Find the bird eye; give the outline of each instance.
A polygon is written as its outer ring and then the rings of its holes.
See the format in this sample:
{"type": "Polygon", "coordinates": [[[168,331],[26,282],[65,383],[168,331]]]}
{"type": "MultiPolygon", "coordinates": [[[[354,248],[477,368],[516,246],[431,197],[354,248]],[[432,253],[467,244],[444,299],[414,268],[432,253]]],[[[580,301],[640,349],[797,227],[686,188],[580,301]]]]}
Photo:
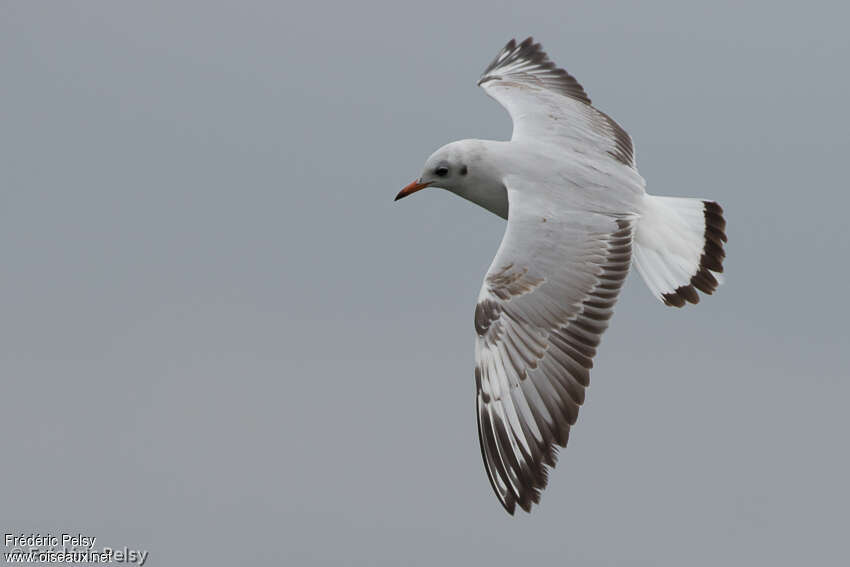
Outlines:
{"type": "Polygon", "coordinates": [[[440,166],[435,169],[435,173],[437,176],[444,177],[448,174],[448,167],[444,166],[440,166]]]}

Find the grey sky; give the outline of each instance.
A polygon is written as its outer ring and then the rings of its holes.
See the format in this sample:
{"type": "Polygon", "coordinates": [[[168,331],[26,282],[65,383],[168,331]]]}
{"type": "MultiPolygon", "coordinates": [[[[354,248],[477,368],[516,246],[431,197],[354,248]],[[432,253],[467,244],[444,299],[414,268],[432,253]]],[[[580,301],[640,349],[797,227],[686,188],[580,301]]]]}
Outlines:
{"type": "Polygon", "coordinates": [[[630,2],[458,3],[433,1],[415,3],[129,2],[0,2],[0,366],[3,490],[0,525],[4,531],[79,532],[99,537],[99,544],[150,550],[148,565],[403,565],[540,563],[578,565],[836,565],[847,559],[850,398],[847,156],[850,151],[848,9],[835,2],[630,2]],[[417,175],[430,152],[450,140],[472,137],[505,139],[511,134],[508,115],[474,85],[479,73],[508,39],[533,35],[634,138],[639,169],[653,194],[715,198],[726,208],[729,236],[726,286],[698,306],[677,310],[660,306],[632,273],[601,347],[586,404],[538,510],[511,518],[503,512],[485,477],[475,429],[472,314],[480,283],[501,239],[503,221],[443,191],[431,190],[394,204],[395,193],[417,175]]]}

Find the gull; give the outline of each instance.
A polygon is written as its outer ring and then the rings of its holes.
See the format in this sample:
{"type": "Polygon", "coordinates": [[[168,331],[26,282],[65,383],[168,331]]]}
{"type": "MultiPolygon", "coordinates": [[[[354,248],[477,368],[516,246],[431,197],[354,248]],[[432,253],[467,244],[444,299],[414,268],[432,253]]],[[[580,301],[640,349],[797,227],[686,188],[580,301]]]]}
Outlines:
{"type": "Polygon", "coordinates": [[[485,70],[477,84],[509,112],[514,126],[510,141],[462,140],[442,146],[427,159],[421,176],[398,192],[397,200],[430,186],[446,189],[507,220],[506,231],[481,287],[474,313],[476,406],[480,449],[491,486],[506,511],[513,515],[517,505],[529,513],[547,484],[549,469],[555,466],[558,447],[565,447],[589,383],[589,370],[631,264],[635,266],[653,295],[666,305],[679,307],[700,302],[698,291],[711,295],[719,286],[727,238],[722,208],[715,201],[649,195],[636,166],[632,139],[618,123],[594,106],[582,86],[566,70],[557,67],[530,37],[519,44],[511,39],[485,70]]]}

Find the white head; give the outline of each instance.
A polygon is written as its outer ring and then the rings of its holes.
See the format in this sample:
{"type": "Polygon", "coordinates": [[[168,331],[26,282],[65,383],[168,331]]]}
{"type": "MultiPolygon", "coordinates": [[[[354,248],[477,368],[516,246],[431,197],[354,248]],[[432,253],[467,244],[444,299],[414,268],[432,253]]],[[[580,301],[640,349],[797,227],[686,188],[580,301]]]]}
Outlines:
{"type": "Polygon", "coordinates": [[[502,216],[506,216],[507,208],[505,188],[493,166],[486,158],[488,153],[487,142],[476,140],[462,140],[445,145],[432,154],[427,160],[421,177],[403,188],[396,197],[397,200],[430,186],[443,188],[480,205],[502,216]]]}

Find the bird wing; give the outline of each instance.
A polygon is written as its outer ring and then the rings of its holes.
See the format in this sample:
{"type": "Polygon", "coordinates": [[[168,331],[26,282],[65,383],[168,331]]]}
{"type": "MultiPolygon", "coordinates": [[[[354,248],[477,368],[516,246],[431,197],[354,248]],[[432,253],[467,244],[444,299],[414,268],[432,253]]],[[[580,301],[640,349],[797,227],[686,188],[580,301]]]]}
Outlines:
{"type": "Polygon", "coordinates": [[[629,267],[634,217],[573,210],[553,211],[558,206],[538,193],[521,190],[524,181],[509,177],[506,181],[510,211],[505,235],[484,281],[475,311],[477,411],[481,451],[492,487],[507,511],[512,514],[517,503],[528,512],[546,485],[548,469],[556,464],[557,446],[566,447],[570,427],[575,422],[589,382],[589,368],[629,267]]]}
{"type": "Polygon", "coordinates": [[[538,43],[529,37],[518,45],[512,38],[485,70],[477,83],[507,110],[513,121],[513,140],[523,139],[542,141],[573,149],[579,153],[603,156],[631,167],[635,166],[633,143],[629,135],[612,118],[592,106],[590,99],[576,79],[551,61],[538,43]]]}

